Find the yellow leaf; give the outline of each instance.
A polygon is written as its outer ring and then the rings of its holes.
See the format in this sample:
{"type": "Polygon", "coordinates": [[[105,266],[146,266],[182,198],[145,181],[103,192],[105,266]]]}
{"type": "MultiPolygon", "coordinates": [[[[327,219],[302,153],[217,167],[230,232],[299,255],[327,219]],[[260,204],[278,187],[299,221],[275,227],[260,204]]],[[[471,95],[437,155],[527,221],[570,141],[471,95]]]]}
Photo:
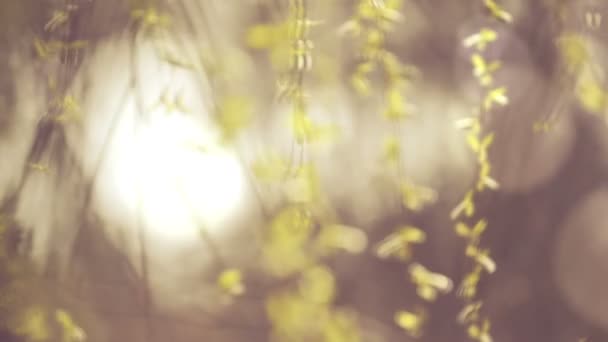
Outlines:
{"type": "MultiPolygon", "coordinates": [[[[499,185],[490,175],[491,165],[484,159],[482,159],[480,168],[478,181],[476,187],[479,192],[483,191],[487,187],[494,190],[498,189],[499,185]]],[[[480,156],[485,158],[485,155],[480,156]]]]}
{"type": "Polygon", "coordinates": [[[479,312],[482,306],[482,302],[481,301],[477,301],[468,304],[464,307],[463,308],[458,315],[457,320],[462,324],[469,323],[467,322],[477,321],[479,317],[479,312]]]}
{"type": "Polygon", "coordinates": [[[403,181],[400,185],[402,200],[404,207],[413,211],[418,211],[424,208],[423,207],[432,203],[437,199],[437,194],[433,189],[415,184],[409,181],[403,181]]]}
{"type": "Polygon", "coordinates": [[[419,244],[425,242],[426,238],[425,232],[416,227],[410,226],[405,226],[398,229],[397,232],[391,234],[381,241],[375,248],[376,254],[379,258],[385,259],[391,257],[395,257],[402,261],[407,261],[411,256],[411,244],[419,244]]]}
{"type": "Polygon", "coordinates": [[[427,320],[427,314],[423,309],[419,309],[413,312],[407,311],[399,311],[395,313],[394,318],[397,325],[408,332],[412,336],[417,338],[421,336],[425,325],[427,320]]]}
{"type": "Polygon", "coordinates": [[[477,324],[474,324],[470,325],[467,331],[469,336],[473,339],[476,340],[478,340],[481,334],[481,330],[477,324]]]}
{"type": "Polygon", "coordinates": [[[411,246],[396,239],[387,238],[380,243],[375,249],[376,256],[382,259],[386,259],[393,256],[399,260],[404,261],[408,261],[411,257],[411,246]]]}
{"type": "Polygon", "coordinates": [[[55,310],[55,317],[58,323],[61,325],[62,329],[63,342],[82,342],[86,340],[86,335],[84,331],[74,322],[70,314],[65,311],[61,309],[55,310]]]}
{"type": "Polygon", "coordinates": [[[375,1],[360,1],[359,4],[357,11],[358,15],[363,18],[370,20],[374,20],[377,17],[378,13],[378,6],[375,5],[375,1]]]}
{"type": "Polygon", "coordinates": [[[488,250],[480,250],[474,245],[469,245],[466,249],[465,254],[473,259],[480,265],[489,273],[494,273],[496,269],[496,263],[490,258],[488,250]]]}
{"type": "Polygon", "coordinates": [[[344,225],[336,224],[329,224],[331,225],[326,225],[322,228],[318,238],[318,243],[321,248],[326,251],[330,251],[334,249],[342,249],[351,253],[360,253],[364,251],[367,245],[367,235],[360,229],[344,225]]]}
{"type": "Polygon", "coordinates": [[[397,164],[400,159],[401,152],[401,148],[399,139],[395,136],[390,136],[385,139],[383,149],[384,160],[390,164],[397,164]]]}
{"type": "Polygon", "coordinates": [[[490,12],[493,16],[502,21],[509,23],[513,21],[511,14],[506,11],[499,6],[494,0],[484,0],[484,3],[486,7],[490,12]]]}
{"type": "Polygon", "coordinates": [[[315,303],[323,304],[331,302],[334,298],[335,294],[335,280],[331,270],[323,266],[316,266],[305,271],[304,272],[299,282],[299,290],[302,297],[315,303]]]}
{"type": "Polygon", "coordinates": [[[291,116],[292,131],[296,140],[299,144],[322,142],[327,141],[336,136],[337,132],[337,128],[335,126],[328,124],[323,125],[313,122],[302,107],[301,105],[296,105],[291,116]]]}
{"type": "Polygon", "coordinates": [[[341,311],[334,311],[326,324],[324,325],[323,332],[324,337],[323,342],[342,342],[346,341],[351,342],[361,342],[362,340],[359,331],[356,319],[352,313],[341,311]]]}
{"type": "Polygon", "coordinates": [[[221,291],[234,296],[242,295],[245,291],[245,287],[243,283],[243,277],[241,271],[237,269],[231,268],[223,271],[219,276],[217,280],[217,284],[221,291]]]}
{"type": "Polygon", "coordinates": [[[480,342],[491,342],[492,339],[489,333],[490,327],[490,322],[486,317],[480,327],[478,323],[471,324],[468,329],[468,333],[471,338],[480,342]]]}
{"type": "Polygon", "coordinates": [[[483,106],[486,111],[491,109],[494,104],[498,104],[505,107],[508,103],[508,98],[506,95],[506,87],[500,87],[492,90],[486,95],[483,106]]]}
{"type": "Polygon", "coordinates": [[[29,166],[34,170],[44,173],[48,173],[49,171],[49,166],[44,164],[36,163],[30,163],[29,166]]]}
{"type": "Polygon", "coordinates": [[[467,217],[471,217],[475,211],[475,207],[473,199],[474,192],[470,189],[465,195],[462,201],[451,211],[450,216],[453,220],[457,219],[463,212],[467,217]]]}
{"type": "Polygon", "coordinates": [[[404,242],[411,243],[422,243],[426,241],[426,233],[422,230],[416,227],[407,225],[400,228],[397,233],[404,242]]]}
{"type": "Polygon", "coordinates": [[[473,134],[468,134],[466,138],[469,145],[474,152],[478,152],[479,150],[480,144],[479,140],[477,136],[473,134]]]}
{"type": "Polygon", "coordinates": [[[438,295],[438,291],[434,287],[427,285],[418,285],[416,291],[419,297],[425,300],[430,302],[435,301],[438,295]]]}
{"type": "Polygon", "coordinates": [[[55,10],[52,15],[50,20],[45,24],[44,29],[46,31],[51,32],[67,23],[67,22],[69,18],[69,14],[67,11],[59,10],[55,10]]]}
{"type": "Polygon", "coordinates": [[[312,134],[313,126],[312,120],[310,118],[306,113],[303,108],[300,108],[300,106],[296,106],[292,115],[292,128],[297,142],[301,144],[310,140],[312,134]]]}
{"type": "Polygon", "coordinates": [[[466,47],[470,47],[475,46],[477,50],[482,51],[486,48],[487,45],[497,39],[497,34],[494,30],[486,28],[482,28],[479,32],[472,35],[464,39],[463,44],[466,47]]]}
{"type": "Polygon", "coordinates": [[[312,233],[313,223],[310,212],[298,206],[289,206],[280,211],[272,221],[262,249],[264,254],[264,262],[270,273],[280,277],[288,276],[303,269],[312,262],[313,257],[307,247],[312,233]]]}
{"type": "Polygon", "coordinates": [[[600,113],[604,111],[608,103],[608,95],[605,89],[602,88],[600,84],[589,78],[586,78],[579,83],[576,89],[576,94],[584,109],[585,109],[593,113],[600,113]]]}
{"type": "Polygon", "coordinates": [[[500,61],[494,61],[488,64],[485,60],[480,54],[476,53],[471,56],[471,62],[473,66],[473,72],[474,76],[478,78],[482,86],[487,86],[491,84],[493,80],[492,74],[501,67],[500,61]]]}
{"type": "Polygon", "coordinates": [[[271,341],[291,341],[295,339],[299,341],[315,341],[320,339],[322,324],[330,319],[331,314],[326,305],[322,305],[310,301],[303,298],[297,293],[285,291],[275,292],[270,295],[266,301],[266,309],[267,315],[272,323],[272,334],[271,341]]]}
{"type": "Polygon", "coordinates": [[[478,159],[481,163],[485,163],[487,162],[488,154],[489,147],[490,147],[494,140],[494,132],[487,134],[479,143],[476,150],[474,150],[478,155],[478,159]]]}
{"type": "Polygon", "coordinates": [[[141,23],[144,28],[162,28],[167,27],[170,23],[170,18],[166,15],[159,12],[154,8],[150,8],[146,9],[137,9],[132,11],[131,14],[132,18],[141,23]]]}
{"type": "Polygon", "coordinates": [[[486,149],[491,145],[494,140],[494,134],[493,132],[488,134],[483,138],[481,145],[482,149],[486,149]]]}
{"type": "Polygon", "coordinates": [[[557,45],[560,51],[566,67],[569,72],[578,72],[583,65],[588,62],[590,55],[588,51],[586,38],[580,34],[570,33],[566,33],[558,38],[557,45]]]}
{"type": "Polygon", "coordinates": [[[274,47],[285,40],[287,35],[287,32],[281,28],[271,25],[260,24],[252,27],[248,30],[246,38],[246,42],[249,47],[256,49],[268,49],[274,47]]]}
{"type": "Polygon", "coordinates": [[[436,292],[447,293],[451,291],[453,286],[451,279],[441,274],[432,272],[428,270],[423,266],[414,262],[409,268],[409,271],[412,282],[417,285],[417,292],[424,300],[433,301],[436,297],[436,292]]]}
{"type": "Polygon", "coordinates": [[[32,341],[46,341],[50,336],[50,331],[47,320],[47,313],[42,307],[31,307],[24,312],[17,325],[14,329],[16,334],[27,338],[32,341]]]}
{"type": "Polygon", "coordinates": [[[288,170],[288,164],[286,160],[276,154],[269,154],[261,157],[257,159],[252,163],[251,168],[254,175],[258,180],[269,182],[275,181],[279,181],[285,178],[286,174],[288,170]]]}
{"type": "Polygon", "coordinates": [[[467,238],[470,244],[476,245],[487,226],[487,221],[484,219],[480,219],[472,228],[468,226],[462,222],[458,222],[455,227],[455,231],[459,236],[467,238]]]}
{"type": "Polygon", "coordinates": [[[477,292],[477,286],[479,282],[481,275],[482,267],[477,264],[472,271],[465,276],[461,283],[457,292],[457,295],[466,299],[470,299],[474,298],[477,292]]]}
{"type": "Polygon", "coordinates": [[[375,61],[371,60],[359,64],[356,69],[356,74],[365,75],[370,73],[373,72],[376,67],[376,65],[375,61]]]}
{"type": "Polygon", "coordinates": [[[405,104],[404,99],[399,88],[397,87],[393,87],[388,90],[386,95],[388,107],[384,113],[385,118],[392,120],[398,120],[403,119],[406,115],[405,104]]]}
{"type": "Polygon", "coordinates": [[[383,69],[386,76],[387,80],[390,85],[392,89],[398,89],[399,85],[408,79],[414,78],[420,76],[420,72],[415,66],[411,65],[405,65],[399,60],[398,56],[393,53],[389,51],[381,51],[378,56],[384,67],[383,69]]]}
{"type": "Polygon", "coordinates": [[[363,96],[367,96],[369,95],[371,91],[371,87],[369,83],[369,80],[363,75],[355,73],[351,78],[351,84],[354,89],[361,95],[363,96]]]}
{"type": "Polygon", "coordinates": [[[34,40],[34,47],[37,54],[39,58],[44,59],[59,52],[64,46],[64,42],[56,40],[44,41],[36,37],[34,40]]]}
{"type": "Polygon", "coordinates": [[[311,165],[305,165],[298,168],[294,177],[289,178],[286,182],[284,188],[287,199],[293,203],[310,203],[315,201],[319,198],[320,192],[320,188],[318,176],[313,166],[311,165]]]}
{"type": "Polygon", "coordinates": [[[366,42],[367,46],[370,47],[378,47],[383,45],[385,39],[384,34],[381,30],[377,29],[371,29],[367,31],[366,42]]]}
{"type": "Polygon", "coordinates": [[[471,232],[471,229],[465,224],[459,221],[455,227],[456,234],[463,237],[467,237],[470,236],[471,232]]]}
{"type": "Polygon", "coordinates": [[[240,131],[248,125],[251,120],[253,114],[251,100],[247,97],[232,96],[225,99],[222,102],[219,107],[219,111],[216,120],[221,129],[224,140],[229,141],[233,140],[240,131]]]}

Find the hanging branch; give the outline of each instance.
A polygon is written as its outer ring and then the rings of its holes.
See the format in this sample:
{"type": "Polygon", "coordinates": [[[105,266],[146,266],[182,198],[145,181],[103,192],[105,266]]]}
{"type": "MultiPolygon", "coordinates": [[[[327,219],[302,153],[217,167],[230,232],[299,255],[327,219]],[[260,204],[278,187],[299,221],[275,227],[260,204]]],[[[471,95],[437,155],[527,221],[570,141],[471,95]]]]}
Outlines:
{"type": "MultiPolygon", "coordinates": [[[[466,242],[465,256],[473,265],[472,270],[465,275],[457,291],[457,295],[465,300],[464,306],[457,318],[458,322],[466,327],[468,336],[473,340],[481,342],[488,342],[492,341],[489,318],[482,316],[481,311],[483,302],[477,299],[478,285],[484,272],[490,274],[495,272],[496,264],[490,255],[490,250],[482,247],[482,236],[488,225],[487,218],[475,218],[477,214],[475,200],[483,191],[496,189],[500,186],[491,176],[491,166],[488,155],[494,139],[494,133],[485,131],[483,125],[487,117],[496,106],[506,106],[509,102],[506,87],[494,85],[494,73],[502,67],[501,61],[488,61],[483,54],[486,48],[498,39],[497,31],[484,27],[478,32],[464,39],[463,44],[467,48],[472,49],[471,62],[473,75],[477,80],[481,90],[480,105],[475,110],[472,116],[458,121],[456,126],[466,132],[466,139],[470,149],[475,154],[478,165],[477,181],[472,189],[468,190],[463,199],[451,212],[451,218],[456,221],[454,232],[466,242]]],[[[512,22],[512,16],[495,2],[491,0],[483,0],[483,5],[490,15],[500,21],[508,23],[512,22]]]]}

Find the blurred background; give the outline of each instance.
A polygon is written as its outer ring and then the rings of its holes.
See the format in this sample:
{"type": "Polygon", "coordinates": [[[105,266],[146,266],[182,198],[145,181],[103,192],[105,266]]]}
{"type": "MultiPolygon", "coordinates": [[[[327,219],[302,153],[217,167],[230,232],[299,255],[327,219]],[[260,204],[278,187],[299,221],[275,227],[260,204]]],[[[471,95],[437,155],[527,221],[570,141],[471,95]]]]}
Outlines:
{"type": "Polygon", "coordinates": [[[608,3],[601,0],[476,1],[404,0],[204,0],[3,0],[0,9],[0,341],[329,341],[552,341],[608,341],[608,197],[606,51],[608,3]],[[469,245],[456,228],[459,222],[472,226],[483,219],[488,225],[474,246],[487,250],[497,270],[482,273],[473,296],[463,298],[461,285],[479,264],[466,253],[469,245]],[[480,133],[494,135],[483,164],[461,125],[481,110],[480,133]],[[490,109],[483,105],[485,90],[504,87],[508,96],[490,109]],[[481,191],[476,183],[485,164],[497,187],[481,191]],[[469,193],[474,209],[462,219],[453,214],[469,193]],[[397,78],[381,63],[369,66],[376,56],[387,56],[399,72],[397,78]],[[479,85],[483,70],[492,76],[492,87],[479,85]],[[473,43],[484,29],[488,34],[485,48],[473,43]],[[414,277],[413,265],[423,265],[429,273],[414,277]],[[439,293],[436,299],[424,295],[420,288],[439,293]],[[471,63],[477,53],[487,65],[471,63]]]}

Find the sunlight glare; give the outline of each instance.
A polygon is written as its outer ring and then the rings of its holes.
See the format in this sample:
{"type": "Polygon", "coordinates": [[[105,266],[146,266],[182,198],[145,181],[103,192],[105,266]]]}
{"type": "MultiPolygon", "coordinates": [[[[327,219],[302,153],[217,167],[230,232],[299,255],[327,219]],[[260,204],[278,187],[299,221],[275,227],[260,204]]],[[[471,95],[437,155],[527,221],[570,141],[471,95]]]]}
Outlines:
{"type": "Polygon", "coordinates": [[[153,117],[139,128],[133,151],[136,164],[134,168],[128,168],[140,199],[141,219],[146,228],[161,238],[191,239],[196,238],[201,229],[217,230],[239,204],[242,194],[244,178],[239,160],[226,149],[216,146],[207,139],[201,127],[191,119],[185,116],[164,114],[153,117]]]}

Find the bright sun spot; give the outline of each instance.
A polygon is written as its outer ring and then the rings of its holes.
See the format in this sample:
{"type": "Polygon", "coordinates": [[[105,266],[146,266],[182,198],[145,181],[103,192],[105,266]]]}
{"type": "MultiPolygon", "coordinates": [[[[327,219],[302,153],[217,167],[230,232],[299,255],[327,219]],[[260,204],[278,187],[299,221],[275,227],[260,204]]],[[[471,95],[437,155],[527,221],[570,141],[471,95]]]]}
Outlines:
{"type": "Polygon", "coordinates": [[[99,95],[90,97],[86,105],[88,116],[86,132],[85,163],[92,173],[100,169],[95,191],[100,213],[110,226],[115,227],[116,240],[128,228],[130,234],[142,227],[147,231],[146,237],[161,243],[176,242],[180,245],[200,239],[203,230],[216,237],[224,233],[244,207],[245,171],[235,151],[218,143],[218,131],[208,116],[204,82],[187,71],[176,70],[157,58],[155,47],[144,44],[138,47],[137,73],[140,77],[136,90],[131,89],[130,77],[117,66],[129,65],[129,42],[125,41],[122,52],[117,52],[115,45],[109,45],[98,57],[99,63],[91,66],[97,80],[92,92],[99,95]],[[108,59],[115,60],[116,69],[109,72],[106,68],[108,59]],[[121,94],[126,87],[127,98],[121,94]],[[106,145],[108,153],[104,156],[106,145]]]}
{"type": "Polygon", "coordinates": [[[137,128],[132,144],[121,163],[122,177],[133,189],[135,208],[139,212],[141,224],[157,238],[178,240],[196,238],[202,229],[213,231],[221,229],[222,223],[236,210],[242,196],[244,175],[240,163],[234,154],[227,150],[214,144],[202,128],[193,120],[185,116],[166,114],[153,116],[137,128]]]}

